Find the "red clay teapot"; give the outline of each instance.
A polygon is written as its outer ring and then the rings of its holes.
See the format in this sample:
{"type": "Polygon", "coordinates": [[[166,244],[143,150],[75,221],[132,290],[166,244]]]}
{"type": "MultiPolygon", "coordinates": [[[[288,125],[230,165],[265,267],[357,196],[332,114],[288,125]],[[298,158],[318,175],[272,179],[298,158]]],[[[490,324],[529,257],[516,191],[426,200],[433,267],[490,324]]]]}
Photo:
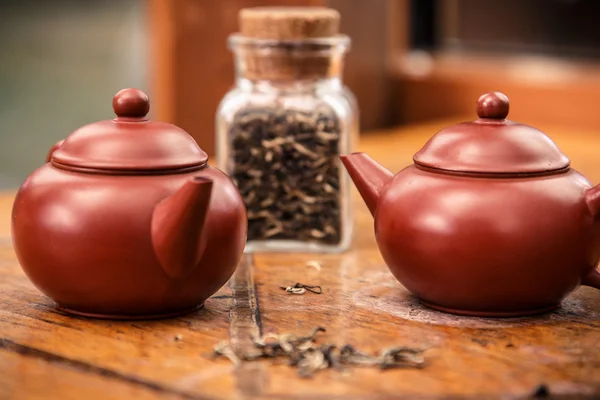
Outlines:
{"type": "Polygon", "coordinates": [[[556,309],[569,293],[582,284],[600,289],[600,273],[596,268],[600,258],[600,186],[592,187],[588,180],[570,166],[570,161],[546,135],[535,128],[508,120],[509,102],[503,93],[493,92],[480,97],[476,106],[479,119],[446,128],[437,133],[414,156],[413,163],[395,175],[362,152],[341,157],[345,166],[375,220],[375,235],[382,256],[394,276],[425,305],[438,310],[465,315],[497,317],[530,315],[556,309]]]}
{"type": "Polygon", "coordinates": [[[20,188],[14,202],[12,217],[13,244],[22,268],[33,283],[63,310],[85,316],[120,319],[165,317],[183,314],[195,310],[227,281],[235,270],[244,248],[247,228],[246,212],[240,195],[232,181],[223,172],[208,165],[207,156],[187,133],[174,125],[148,120],[149,100],[144,93],[136,89],[124,89],[115,95],[113,102],[116,118],[87,125],[77,130],[50,150],[47,163],[31,174],[20,188]]]}

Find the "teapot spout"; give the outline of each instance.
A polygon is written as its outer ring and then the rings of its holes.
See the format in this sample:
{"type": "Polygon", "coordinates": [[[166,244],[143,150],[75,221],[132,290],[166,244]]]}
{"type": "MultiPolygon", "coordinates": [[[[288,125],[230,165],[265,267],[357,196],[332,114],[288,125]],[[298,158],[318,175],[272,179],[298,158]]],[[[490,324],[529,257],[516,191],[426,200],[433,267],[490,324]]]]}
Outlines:
{"type": "Polygon", "coordinates": [[[188,181],[176,192],[156,205],[152,215],[151,234],[154,251],[166,275],[172,278],[179,278],[184,277],[191,272],[201,259],[206,245],[206,236],[204,230],[206,216],[211,197],[213,182],[209,179],[194,177],[188,181]]]}
{"type": "Polygon", "coordinates": [[[382,188],[383,189],[392,179],[395,175],[365,153],[360,152],[340,157],[345,167],[369,210],[374,217],[382,188]]]}

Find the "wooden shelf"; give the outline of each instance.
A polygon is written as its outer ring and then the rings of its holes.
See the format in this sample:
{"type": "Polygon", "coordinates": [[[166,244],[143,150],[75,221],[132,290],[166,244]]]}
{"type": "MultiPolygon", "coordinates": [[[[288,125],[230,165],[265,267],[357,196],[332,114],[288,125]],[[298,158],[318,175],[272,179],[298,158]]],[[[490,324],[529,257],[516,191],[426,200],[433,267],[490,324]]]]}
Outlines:
{"type": "Polygon", "coordinates": [[[390,58],[390,68],[394,83],[394,100],[396,123],[412,122],[463,115],[475,115],[475,103],[480,95],[489,91],[502,91],[511,99],[510,119],[538,126],[558,125],[576,128],[600,128],[600,114],[597,110],[600,100],[600,64],[585,60],[569,60],[551,57],[477,53],[445,52],[430,54],[423,52],[398,53],[390,58]]]}

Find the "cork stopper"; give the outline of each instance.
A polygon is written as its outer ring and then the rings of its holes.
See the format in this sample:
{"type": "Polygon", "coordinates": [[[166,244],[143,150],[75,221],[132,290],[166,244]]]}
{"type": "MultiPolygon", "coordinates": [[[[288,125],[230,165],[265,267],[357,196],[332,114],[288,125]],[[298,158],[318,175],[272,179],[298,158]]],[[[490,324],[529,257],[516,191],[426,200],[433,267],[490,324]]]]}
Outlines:
{"type": "Polygon", "coordinates": [[[250,50],[243,53],[242,60],[244,75],[250,79],[287,80],[292,79],[309,79],[322,78],[339,73],[341,66],[341,57],[333,51],[325,51],[336,47],[334,43],[348,39],[343,35],[339,35],[340,15],[337,10],[324,7],[255,7],[242,9],[239,14],[240,31],[238,35],[246,40],[261,42],[263,39],[272,43],[267,46],[270,51],[262,52],[254,52],[250,50]],[[281,46],[273,46],[272,41],[281,42],[281,46]],[[314,40],[325,40],[317,44],[314,40]],[[327,39],[331,40],[330,44],[327,39]]]}
{"type": "Polygon", "coordinates": [[[296,40],[310,38],[320,38],[334,36],[339,33],[340,15],[338,11],[330,8],[322,7],[256,7],[242,9],[239,14],[240,32],[243,36],[263,39],[284,40],[296,40]]]}

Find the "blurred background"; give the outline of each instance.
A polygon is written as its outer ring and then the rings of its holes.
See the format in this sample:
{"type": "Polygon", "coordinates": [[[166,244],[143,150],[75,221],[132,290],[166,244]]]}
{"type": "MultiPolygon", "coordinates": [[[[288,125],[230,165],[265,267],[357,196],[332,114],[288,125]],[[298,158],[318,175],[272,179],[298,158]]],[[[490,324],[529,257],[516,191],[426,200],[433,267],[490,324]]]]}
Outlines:
{"type": "Polygon", "coordinates": [[[600,129],[600,33],[596,25],[600,12],[600,1],[593,0],[165,0],[0,0],[0,189],[16,189],[31,172],[42,164],[48,148],[83,124],[112,117],[111,97],[123,87],[139,87],[151,96],[151,117],[175,123],[188,131],[211,156],[214,150],[214,115],[218,103],[233,82],[233,59],[226,46],[227,35],[237,30],[237,13],[241,7],[267,5],[326,5],[340,10],[343,31],[352,37],[353,47],[347,58],[345,82],[357,96],[361,112],[361,134],[407,124],[415,124],[438,119],[475,119],[474,104],[479,95],[490,90],[504,91],[512,101],[510,118],[541,128],[560,125],[573,129],[600,129]]]}

